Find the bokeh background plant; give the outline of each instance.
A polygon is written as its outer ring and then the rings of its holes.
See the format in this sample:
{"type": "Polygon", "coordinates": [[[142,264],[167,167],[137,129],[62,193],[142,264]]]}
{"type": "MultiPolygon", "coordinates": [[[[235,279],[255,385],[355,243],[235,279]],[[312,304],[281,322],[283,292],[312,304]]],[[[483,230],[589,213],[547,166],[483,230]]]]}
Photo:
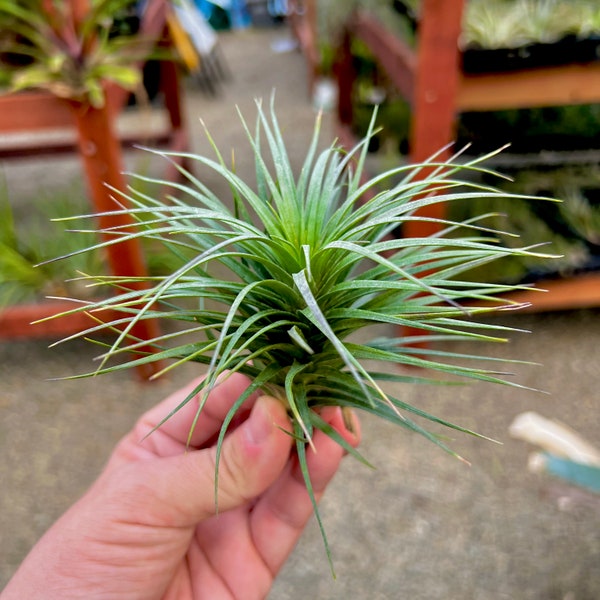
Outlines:
{"type": "Polygon", "coordinates": [[[89,101],[94,107],[103,107],[105,100],[105,82],[113,82],[128,90],[142,92],[142,74],[137,63],[150,55],[154,48],[152,44],[126,25],[137,4],[131,0],[93,0],[89,4],[54,0],[0,0],[0,82],[11,92],[27,89],[44,89],[59,97],[79,101],[89,101]],[[77,6],[84,6],[87,10],[80,11],[77,6]]]}

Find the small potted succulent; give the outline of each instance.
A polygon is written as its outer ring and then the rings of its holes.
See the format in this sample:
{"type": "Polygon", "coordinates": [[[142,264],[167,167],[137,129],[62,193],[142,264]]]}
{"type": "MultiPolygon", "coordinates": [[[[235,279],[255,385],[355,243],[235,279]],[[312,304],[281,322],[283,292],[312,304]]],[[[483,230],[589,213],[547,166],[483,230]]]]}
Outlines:
{"type": "MultiPolygon", "coordinates": [[[[98,324],[78,335],[95,339],[103,348],[96,373],[108,373],[159,361],[169,361],[159,375],[191,361],[206,365],[206,377],[181,405],[197,395],[202,399],[228,374],[243,372],[253,381],[226,417],[218,442],[218,448],[236,412],[251,393],[260,389],[280,399],[291,415],[296,450],[308,491],[314,499],[305,459],[315,430],[323,431],[361,460],[365,460],[319,417],[320,408],[332,405],[371,413],[421,435],[451,453],[443,439],[426,428],[428,420],[466,433],[474,433],[406,403],[385,390],[386,382],[427,382],[429,369],[445,376],[507,383],[501,371],[469,365],[469,361],[483,357],[442,351],[434,345],[440,340],[499,341],[507,330],[496,322],[479,323],[475,317],[495,309],[515,309],[515,304],[494,296],[515,288],[498,284],[473,282],[461,274],[506,255],[539,255],[535,248],[508,248],[497,243],[485,223],[485,215],[460,224],[439,220],[439,234],[423,239],[395,237],[402,224],[415,219],[428,219],[416,211],[439,202],[455,202],[507,195],[460,175],[487,171],[481,160],[439,162],[435,157],[426,165],[401,165],[364,183],[364,169],[369,139],[374,133],[373,120],[366,138],[350,153],[335,145],[319,151],[319,118],[300,174],[293,172],[273,106],[267,111],[259,104],[255,130],[242,119],[256,167],[255,187],[240,178],[227,163],[209,135],[216,158],[190,154],[189,160],[212,170],[231,188],[231,198],[219,197],[191,173],[180,167],[184,180],[166,200],[136,190],[136,181],[146,187],[151,178],[134,175],[127,194],[115,189],[115,213],[125,212],[140,223],[136,232],[121,227],[110,228],[110,238],[94,248],[117,246],[125,240],[144,238],[160,243],[180,261],[180,266],[167,275],[146,280],[147,289],[130,290],[128,277],[82,275],[90,286],[107,287],[117,292],[96,301],[79,301],[65,316],[86,312],[94,316],[98,324]],[[160,319],[169,326],[152,341],[136,339],[132,327],[146,319],[160,319]],[[385,324],[399,335],[363,341],[371,326],[385,324]],[[101,319],[106,310],[119,316],[106,323],[101,319]],[[153,351],[141,357],[135,354],[150,343],[153,351]],[[452,235],[460,228],[467,233],[460,238],[452,235]],[[405,326],[417,334],[400,335],[405,326]]],[[[161,153],[168,161],[177,158],[173,153],[161,153]]]]}

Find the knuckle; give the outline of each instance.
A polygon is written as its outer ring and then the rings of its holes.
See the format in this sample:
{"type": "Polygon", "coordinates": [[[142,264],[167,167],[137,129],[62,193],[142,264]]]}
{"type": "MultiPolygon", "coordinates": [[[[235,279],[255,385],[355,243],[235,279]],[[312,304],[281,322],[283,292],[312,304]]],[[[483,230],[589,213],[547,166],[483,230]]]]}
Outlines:
{"type": "Polygon", "coordinates": [[[218,461],[215,453],[214,457],[215,475],[218,478],[217,483],[219,496],[222,501],[226,499],[232,502],[249,500],[252,496],[252,491],[250,488],[249,466],[245,460],[241,452],[236,444],[231,444],[224,447],[218,461]]]}

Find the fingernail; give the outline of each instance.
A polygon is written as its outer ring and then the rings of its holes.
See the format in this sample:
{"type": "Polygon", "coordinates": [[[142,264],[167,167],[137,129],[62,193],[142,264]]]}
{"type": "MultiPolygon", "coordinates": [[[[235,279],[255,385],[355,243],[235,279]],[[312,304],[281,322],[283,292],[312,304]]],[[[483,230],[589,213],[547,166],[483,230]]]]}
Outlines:
{"type": "Polygon", "coordinates": [[[356,417],[353,410],[348,407],[343,407],[341,409],[344,425],[351,434],[356,435],[357,430],[356,421],[356,417]]]}
{"type": "Polygon", "coordinates": [[[246,433],[250,442],[256,445],[263,443],[270,435],[273,429],[273,418],[268,410],[269,400],[265,398],[259,398],[253,408],[250,416],[247,422],[246,433]]]}

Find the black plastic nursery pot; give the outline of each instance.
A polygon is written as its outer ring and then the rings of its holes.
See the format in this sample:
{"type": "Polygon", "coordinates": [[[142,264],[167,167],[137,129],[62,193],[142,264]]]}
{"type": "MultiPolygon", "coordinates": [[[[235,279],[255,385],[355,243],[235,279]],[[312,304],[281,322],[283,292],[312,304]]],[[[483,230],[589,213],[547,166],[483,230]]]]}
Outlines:
{"type": "Polygon", "coordinates": [[[474,47],[465,49],[462,54],[462,62],[463,72],[472,74],[496,72],[506,72],[544,67],[561,66],[568,64],[587,63],[600,60],[600,35],[580,38],[574,35],[568,35],[553,43],[535,43],[513,48],[507,48],[491,49],[474,47]]]}

